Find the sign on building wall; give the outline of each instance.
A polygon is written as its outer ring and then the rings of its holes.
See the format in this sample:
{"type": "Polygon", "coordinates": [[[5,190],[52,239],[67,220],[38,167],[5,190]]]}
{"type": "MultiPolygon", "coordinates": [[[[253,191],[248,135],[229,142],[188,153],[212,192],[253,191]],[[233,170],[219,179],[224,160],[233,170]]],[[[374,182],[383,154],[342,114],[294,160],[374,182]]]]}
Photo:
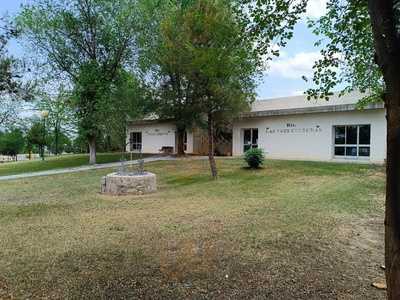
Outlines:
{"type": "Polygon", "coordinates": [[[318,133],[322,132],[322,128],[318,125],[311,127],[307,127],[297,128],[296,124],[291,123],[287,123],[289,124],[286,124],[286,128],[278,128],[278,129],[267,127],[266,130],[266,134],[301,134],[318,133]]]}
{"type": "Polygon", "coordinates": [[[172,132],[170,130],[166,131],[162,131],[159,129],[155,129],[151,131],[149,130],[144,132],[148,135],[153,136],[161,136],[168,135],[172,132]]]}

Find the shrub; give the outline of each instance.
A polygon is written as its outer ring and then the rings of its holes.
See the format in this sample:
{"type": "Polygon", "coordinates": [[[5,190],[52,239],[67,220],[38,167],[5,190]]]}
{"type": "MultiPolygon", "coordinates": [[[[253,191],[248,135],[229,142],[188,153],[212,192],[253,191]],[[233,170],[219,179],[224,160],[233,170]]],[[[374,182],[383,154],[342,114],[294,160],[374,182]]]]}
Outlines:
{"type": "Polygon", "coordinates": [[[251,148],[245,152],[245,154],[244,158],[247,163],[249,167],[255,169],[260,167],[260,165],[262,165],[264,161],[264,154],[262,149],[258,148],[251,148]]]}

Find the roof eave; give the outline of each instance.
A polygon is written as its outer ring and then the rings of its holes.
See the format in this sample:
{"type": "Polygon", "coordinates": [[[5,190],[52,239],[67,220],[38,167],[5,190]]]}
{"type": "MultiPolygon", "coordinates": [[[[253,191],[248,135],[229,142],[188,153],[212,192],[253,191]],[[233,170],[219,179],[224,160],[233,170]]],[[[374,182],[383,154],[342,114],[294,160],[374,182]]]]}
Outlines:
{"type": "Polygon", "coordinates": [[[134,120],[128,121],[128,126],[143,125],[147,125],[163,123],[168,123],[173,122],[173,119],[154,119],[150,120],[134,120]]]}
{"type": "MultiPolygon", "coordinates": [[[[353,111],[359,110],[356,104],[343,104],[339,105],[332,105],[311,107],[299,108],[283,109],[269,110],[261,111],[257,111],[242,113],[239,117],[239,119],[259,117],[275,116],[290,115],[304,114],[317,113],[340,112],[353,111]]],[[[363,110],[381,109],[385,108],[383,103],[373,103],[363,108],[363,110]]]]}

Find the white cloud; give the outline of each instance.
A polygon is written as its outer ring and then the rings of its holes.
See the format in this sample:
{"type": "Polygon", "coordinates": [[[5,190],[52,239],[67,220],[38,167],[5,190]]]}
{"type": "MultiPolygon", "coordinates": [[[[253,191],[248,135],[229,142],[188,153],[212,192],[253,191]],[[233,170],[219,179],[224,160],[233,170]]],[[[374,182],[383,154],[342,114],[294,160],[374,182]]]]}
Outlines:
{"type": "Polygon", "coordinates": [[[306,17],[314,18],[318,18],[322,16],[326,13],[326,8],[327,0],[309,0],[308,2],[306,14],[305,13],[306,17]]]}
{"type": "Polygon", "coordinates": [[[303,76],[310,76],[312,73],[312,67],[315,61],[319,59],[321,56],[319,52],[300,52],[291,57],[289,56],[283,58],[279,58],[270,62],[269,67],[268,74],[285,78],[292,79],[299,79],[303,76]]]}

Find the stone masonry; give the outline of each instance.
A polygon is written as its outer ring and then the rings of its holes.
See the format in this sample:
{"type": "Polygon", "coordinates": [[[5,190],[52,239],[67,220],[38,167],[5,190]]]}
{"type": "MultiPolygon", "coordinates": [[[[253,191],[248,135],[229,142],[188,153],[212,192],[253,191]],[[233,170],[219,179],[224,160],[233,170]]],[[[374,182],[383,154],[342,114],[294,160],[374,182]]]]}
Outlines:
{"type": "Polygon", "coordinates": [[[154,192],[157,190],[156,175],[150,172],[146,172],[143,174],[138,174],[132,175],[128,174],[121,175],[117,173],[111,173],[106,176],[102,177],[101,184],[101,193],[116,195],[127,195],[125,194],[141,195],[154,192]]]}

